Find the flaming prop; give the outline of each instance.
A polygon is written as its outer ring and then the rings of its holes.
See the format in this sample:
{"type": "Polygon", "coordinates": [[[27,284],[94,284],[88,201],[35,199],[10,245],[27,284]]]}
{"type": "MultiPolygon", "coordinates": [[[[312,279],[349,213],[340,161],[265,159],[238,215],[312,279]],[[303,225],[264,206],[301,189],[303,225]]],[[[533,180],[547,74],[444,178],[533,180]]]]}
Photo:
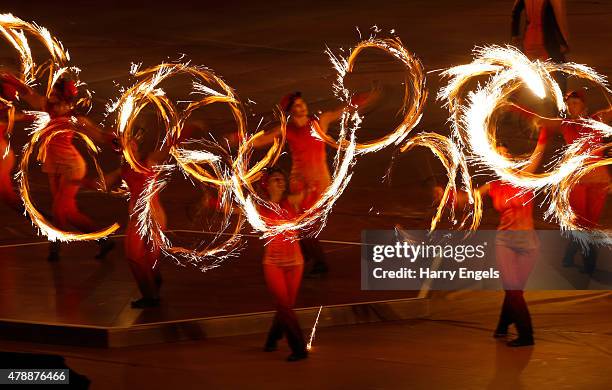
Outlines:
{"type": "MultiPolygon", "coordinates": [[[[21,70],[21,79],[28,87],[34,87],[46,71],[47,77],[44,96],[49,97],[56,82],[62,77],[69,74],[76,82],[76,86],[85,85],[77,79],[81,69],[69,65],[70,55],[64,48],[61,42],[52,35],[49,30],[34,23],[26,22],[10,14],[0,14],[0,33],[17,52],[20,58],[21,70]],[[32,36],[46,48],[50,58],[38,66],[35,62],[27,36],[32,36]]],[[[77,105],[89,107],[92,94],[86,89],[85,96],[77,100],[77,105]]]]}
{"type": "Polygon", "coordinates": [[[448,182],[434,216],[430,225],[430,231],[434,231],[442,216],[444,209],[448,207],[450,202],[450,218],[453,223],[456,223],[455,216],[455,206],[456,194],[458,190],[456,186],[457,176],[460,172],[464,189],[468,195],[468,205],[471,206],[471,210],[465,210],[464,216],[458,226],[459,229],[466,228],[467,220],[471,219],[471,224],[467,227],[470,231],[477,229],[480,223],[482,212],[482,200],[479,192],[473,187],[466,160],[457,145],[449,138],[439,134],[438,133],[420,133],[410,139],[399,149],[401,153],[408,151],[417,146],[421,146],[429,148],[434,155],[438,158],[447,172],[448,182]]]}
{"type": "Polygon", "coordinates": [[[51,121],[47,113],[32,112],[37,117],[30,141],[24,147],[20,165],[19,179],[21,196],[23,200],[26,212],[34,225],[38,227],[39,231],[51,241],[76,241],[101,239],[115,232],[120,227],[117,223],[98,231],[87,233],[77,233],[63,230],[55,226],[41,214],[33,203],[30,194],[28,175],[31,156],[39,143],[38,161],[45,161],[48,147],[53,138],[71,133],[80,137],[84,142],[95,164],[98,175],[103,183],[104,175],[97,161],[96,156],[99,150],[92,140],[78,129],[82,126],[76,118],[58,118],[51,121]]]}
{"type": "MultiPolygon", "coordinates": [[[[70,56],[61,43],[47,29],[36,24],[26,22],[9,14],[0,14],[0,33],[17,52],[20,59],[21,73],[17,79],[27,88],[35,87],[40,78],[47,72],[47,80],[44,94],[48,98],[51,94],[53,87],[60,78],[69,75],[75,80],[75,86],[85,85],[78,80],[79,69],[68,65],[70,56]],[[46,49],[50,58],[38,66],[35,62],[27,36],[32,36],[42,44],[46,49]]],[[[24,152],[21,161],[21,170],[18,175],[20,182],[20,190],[26,212],[31,218],[32,223],[38,227],[39,231],[53,241],[89,240],[103,238],[118,229],[117,224],[97,232],[82,234],[64,231],[55,227],[40,214],[32,203],[29,191],[28,176],[28,165],[30,156],[37,144],[42,141],[39,153],[39,160],[44,161],[48,144],[53,138],[67,132],[73,132],[82,138],[94,160],[98,174],[103,179],[96,157],[98,149],[89,137],[79,131],[80,123],[76,118],[50,121],[49,117],[45,112],[29,112],[36,117],[31,140],[24,148],[24,152]]],[[[8,106],[8,124],[6,134],[10,137],[15,118],[15,108],[12,102],[2,99],[1,104],[8,106]]],[[[75,105],[83,107],[89,107],[91,103],[91,93],[85,89],[85,96],[78,99],[75,105]]],[[[7,143],[6,148],[3,152],[3,158],[8,154],[11,143],[7,143]]]]}
{"type": "MultiPolygon", "coordinates": [[[[284,220],[271,220],[262,216],[258,211],[259,207],[275,210],[277,206],[260,197],[245,178],[248,160],[245,156],[245,147],[240,150],[233,179],[233,189],[239,203],[251,225],[265,237],[271,237],[287,231],[301,231],[308,235],[316,235],[322,229],[333,206],[348,184],[352,175],[352,169],[359,155],[378,151],[388,146],[401,144],[420,121],[426,98],[425,79],[423,68],[419,60],[406,50],[399,39],[377,39],[372,37],[361,42],[351,49],[348,57],[337,56],[329,50],[326,51],[337,74],[333,89],[336,96],[345,107],[340,122],[340,132],[337,141],[322,131],[319,126],[314,125],[312,130],[315,135],[328,144],[337,149],[334,164],[331,184],[328,188],[311,207],[295,218],[284,220]],[[360,53],[369,48],[381,50],[398,60],[406,69],[406,77],[403,116],[401,123],[390,133],[378,139],[361,143],[357,141],[356,132],[360,127],[363,119],[352,102],[352,94],[344,85],[345,78],[352,70],[360,53]]],[[[285,119],[281,112],[282,135],[284,135],[285,119]]]]}
{"type": "Polygon", "coordinates": [[[591,130],[588,135],[570,145],[559,154],[552,168],[543,173],[533,174],[522,171],[522,167],[531,162],[502,156],[496,151],[496,133],[495,112],[509,106],[509,98],[520,86],[525,86],[541,99],[549,96],[564,117],[566,108],[560,88],[552,76],[552,72],[560,72],[590,81],[607,93],[611,92],[607,85],[605,78],[592,69],[580,64],[568,63],[560,65],[545,61],[531,61],[515,48],[509,47],[490,46],[476,50],[474,62],[446,70],[443,75],[450,78],[447,86],[440,90],[438,98],[445,101],[451,113],[453,136],[471,160],[479,166],[489,169],[500,179],[527,190],[540,190],[548,193],[550,201],[547,216],[556,219],[563,230],[570,230],[579,240],[587,240],[586,236],[608,243],[609,231],[595,230],[589,235],[583,232],[586,228],[578,223],[577,218],[569,206],[569,196],[573,186],[586,174],[597,167],[609,164],[607,159],[594,158],[591,142],[595,137],[612,135],[612,128],[594,120],[584,119],[573,121],[591,130]],[[462,96],[468,82],[472,79],[489,75],[487,82],[476,90],[468,93],[464,103],[462,96]]]}
{"type": "MultiPolygon", "coordinates": [[[[210,70],[185,64],[163,64],[134,73],[134,77],[141,79],[124,92],[117,102],[110,107],[108,111],[117,113],[117,130],[120,137],[125,160],[135,171],[152,175],[142,194],[134,194],[139,197],[136,209],[139,233],[157,247],[180,263],[185,261],[205,270],[218,266],[222,260],[236,251],[240,242],[239,234],[244,222],[244,217],[238,213],[236,224],[226,239],[226,232],[232,224],[233,198],[231,170],[235,168],[227,151],[217,143],[182,139],[181,133],[188,118],[197,109],[213,103],[225,103],[230,108],[239,133],[239,139],[246,141],[240,146],[243,151],[258,134],[247,140],[246,121],[241,104],[230,87],[210,70]],[[177,168],[187,177],[202,183],[217,186],[220,202],[219,211],[223,217],[221,228],[209,243],[202,242],[193,249],[184,248],[173,244],[161,229],[161,224],[156,220],[151,203],[155,195],[167,185],[170,173],[177,168]],[[138,160],[134,141],[134,123],[140,112],[149,104],[153,105],[164,124],[166,133],[162,142],[162,151],[166,158],[171,157],[174,162],[151,167],[138,160]],[[188,75],[193,78],[192,93],[203,96],[198,100],[191,101],[181,111],[159,86],[163,81],[180,74],[188,75]],[[212,264],[205,264],[204,259],[215,258],[212,264]],[[186,149],[186,145],[196,146],[196,149],[186,149]]],[[[281,152],[280,143],[276,142],[265,157],[251,168],[245,170],[243,180],[249,182],[257,179],[261,169],[277,160],[281,152]]]]}
{"type": "MultiPolygon", "coordinates": [[[[359,155],[378,151],[392,144],[399,145],[408,135],[413,128],[420,122],[427,97],[427,92],[425,88],[425,74],[421,62],[404,47],[399,38],[389,39],[379,39],[371,38],[361,42],[351,49],[347,58],[337,56],[328,48],[327,53],[333,66],[337,73],[336,81],[333,87],[336,95],[347,107],[356,110],[351,101],[351,94],[344,84],[347,75],[351,73],[358,57],[361,52],[369,48],[381,50],[398,60],[405,68],[405,91],[403,105],[403,118],[400,124],[391,132],[381,138],[366,142],[356,143],[355,147],[359,155]]],[[[341,144],[315,125],[313,129],[318,137],[334,148],[347,146],[346,142],[341,144]]]]}

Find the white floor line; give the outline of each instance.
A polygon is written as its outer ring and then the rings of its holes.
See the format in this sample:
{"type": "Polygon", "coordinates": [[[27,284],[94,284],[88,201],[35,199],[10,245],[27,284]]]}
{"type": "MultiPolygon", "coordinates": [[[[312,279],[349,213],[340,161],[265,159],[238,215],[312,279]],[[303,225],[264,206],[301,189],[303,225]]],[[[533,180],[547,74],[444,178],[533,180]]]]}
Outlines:
{"type": "MultiPolygon", "coordinates": [[[[33,241],[35,242],[30,242],[14,244],[8,244],[0,245],[0,248],[8,248],[21,247],[41,245],[45,245],[49,243],[49,241],[33,241]]],[[[179,229],[165,231],[172,233],[183,233],[206,234],[220,234],[215,232],[205,231],[187,230],[179,229]]],[[[360,246],[364,245],[359,242],[342,241],[334,240],[319,240],[323,243],[338,244],[360,246]]],[[[259,236],[255,234],[241,234],[242,236],[254,238],[258,238],[259,236]]],[[[125,237],[125,234],[116,234],[109,237],[114,238],[118,238],[125,237]]],[[[231,233],[220,233],[222,235],[231,235],[231,233]]]]}

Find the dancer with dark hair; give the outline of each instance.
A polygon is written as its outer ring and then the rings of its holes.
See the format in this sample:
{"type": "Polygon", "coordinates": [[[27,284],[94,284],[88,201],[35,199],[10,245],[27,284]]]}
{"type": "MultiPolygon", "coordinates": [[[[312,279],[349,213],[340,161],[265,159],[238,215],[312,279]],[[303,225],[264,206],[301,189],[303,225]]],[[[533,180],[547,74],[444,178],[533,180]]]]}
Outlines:
{"type": "MultiPolygon", "coordinates": [[[[300,92],[293,92],[281,98],[280,106],[289,117],[286,131],[288,144],[292,161],[291,172],[289,180],[290,189],[292,193],[298,193],[307,188],[311,189],[315,197],[319,198],[332,182],[328,166],[325,142],[313,135],[313,127],[317,126],[323,133],[327,132],[330,125],[341,118],[344,107],[322,113],[318,118],[310,115],[307,103],[300,92]]],[[[327,273],[328,269],[323,248],[317,238],[303,238],[299,241],[306,259],[314,261],[308,276],[316,276],[327,273]]],[[[378,89],[367,93],[356,94],[353,98],[352,104],[361,108],[365,107],[372,103],[378,96],[378,89]]],[[[253,145],[257,147],[270,144],[280,133],[280,128],[276,127],[269,131],[253,145]]]]}
{"type": "MultiPolygon", "coordinates": [[[[73,144],[74,132],[68,131],[54,135],[49,142],[43,158],[43,171],[48,174],[51,192],[53,198],[52,207],[54,224],[61,229],[68,229],[72,226],[83,232],[92,232],[96,230],[92,219],[80,211],[77,205],[76,196],[83,182],[87,169],[86,163],[81,154],[73,144]]],[[[104,132],[84,116],[75,115],[75,102],[79,92],[75,82],[65,77],[56,82],[48,98],[39,95],[31,90],[22,98],[35,108],[49,113],[51,120],[48,126],[65,125],[67,129],[74,129],[77,125],[79,130],[101,143],[106,143],[113,139],[112,134],[104,132]]],[[[103,259],[114,246],[114,242],[109,239],[98,240],[99,251],[95,259],[103,259]]],[[[56,241],[51,243],[48,261],[59,261],[60,244],[56,241]]]]}

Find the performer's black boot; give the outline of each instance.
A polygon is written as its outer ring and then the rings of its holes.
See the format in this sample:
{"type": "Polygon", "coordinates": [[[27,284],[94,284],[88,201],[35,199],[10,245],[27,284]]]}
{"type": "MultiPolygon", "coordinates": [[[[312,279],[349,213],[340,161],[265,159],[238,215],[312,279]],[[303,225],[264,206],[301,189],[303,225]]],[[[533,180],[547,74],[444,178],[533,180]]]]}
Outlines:
{"type": "Polygon", "coordinates": [[[268,352],[277,351],[277,345],[278,341],[282,338],[283,334],[283,328],[279,318],[278,311],[274,318],[267,337],[266,342],[264,346],[264,351],[268,352]]]}
{"type": "Polygon", "coordinates": [[[100,260],[105,259],[106,255],[115,247],[115,243],[112,239],[106,238],[104,238],[97,241],[97,242],[99,246],[99,251],[94,258],[100,260]]]}
{"type": "Polygon", "coordinates": [[[60,250],[61,246],[59,241],[54,241],[50,243],[48,259],[49,262],[56,262],[60,260],[60,250]]]}
{"type": "Polygon", "coordinates": [[[494,332],[493,337],[496,338],[502,338],[508,336],[508,331],[509,325],[513,323],[511,306],[510,305],[510,300],[509,295],[506,291],[504,298],[503,304],[501,310],[498,324],[494,332]]]}
{"type": "Polygon", "coordinates": [[[141,294],[142,298],[131,302],[131,308],[141,308],[158,307],[160,303],[158,283],[155,279],[156,279],[152,272],[140,263],[128,259],[128,263],[141,294]]]}
{"type": "Polygon", "coordinates": [[[510,294],[510,303],[518,333],[518,338],[515,339],[507,343],[508,346],[513,347],[517,347],[534,345],[533,331],[531,319],[529,311],[523,295],[523,291],[517,290],[507,292],[510,294]]]}
{"type": "Polygon", "coordinates": [[[582,272],[590,275],[594,272],[596,268],[596,264],[598,253],[597,247],[596,246],[591,244],[589,247],[588,253],[584,257],[583,266],[584,268],[580,271],[582,272]]]}
{"type": "Polygon", "coordinates": [[[139,299],[131,302],[131,307],[134,308],[140,309],[149,308],[159,307],[160,305],[160,299],[158,298],[143,297],[139,299]]]}
{"type": "Polygon", "coordinates": [[[300,329],[299,323],[295,314],[290,308],[284,308],[279,311],[280,319],[283,324],[288,343],[292,352],[286,360],[292,362],[304,359],[308,357],[308,353],[301,328],[300,329]]]}
{"type": "Polygon", "coordinates": [[[572,267],[574,264],[574,259],[580,248],[580,244],[572,239],[570,239],[570,241],[566,249],[562,264],[565,267],[572,267]]]}

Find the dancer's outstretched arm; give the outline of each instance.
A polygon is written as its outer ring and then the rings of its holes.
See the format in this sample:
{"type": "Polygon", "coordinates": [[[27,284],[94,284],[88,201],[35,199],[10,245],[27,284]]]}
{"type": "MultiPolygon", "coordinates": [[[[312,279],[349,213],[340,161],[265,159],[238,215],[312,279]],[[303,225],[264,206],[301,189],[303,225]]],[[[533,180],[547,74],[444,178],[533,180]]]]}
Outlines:
{"type": "Polygon", "coordinates": [[[564,119],[558,118],[551,118],[543,117],[524,108],[514,103],[509,103],[509,110],[513,112],[517,113],[524,118],[534,121],[538,127],[544,127],[550,131],[560,131],[561,125],[564,119]]]}
{"type": "MultiPolygon", "coordinates": [[[[367,108],[379,99],[382,90],[379,84],[375,84],[370,91],[354,95],[351,100],[351,104],[361,109],[367,108]]],[[[342,106],[336,109],[322,113],[319,118],[319,126],[323,133],[327,133],[330,124],[341,119],[342,114],[346,107],[342,106]]]]}
{"type": "MultiPolygon", "coordinates": [[[[276,126],[266,131],[261,135],[256,138],[252,143],[253,147],[262,147],[273,143],[274,139],[280,137],[281,131],[281,126],[276,126]]],[[[235,142],[237,144],[239,139],[236,137],[235,142]]]]}
{"type": "Polygon", "coordinates": [[[95,140],[96,142],[108,144],[113,142],[112,141],[116,138],[115,134],[110,131],[103,129],[88,118],[84,116],[77,116],[76,118],[79,125],[79,129],[83,131],[87,135],[95,140]]]}

